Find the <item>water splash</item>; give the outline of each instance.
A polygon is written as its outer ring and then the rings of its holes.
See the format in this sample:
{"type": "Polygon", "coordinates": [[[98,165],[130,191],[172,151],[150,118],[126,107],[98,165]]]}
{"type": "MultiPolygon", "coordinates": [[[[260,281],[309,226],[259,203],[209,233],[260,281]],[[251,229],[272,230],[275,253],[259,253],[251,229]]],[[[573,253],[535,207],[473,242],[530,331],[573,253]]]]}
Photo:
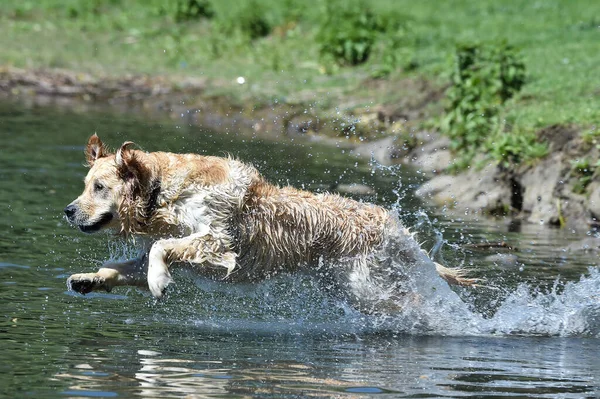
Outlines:
{"type": "MultiPolygon", "coordinates": [[[[502,335],[583,336],[600,337],[600,273],[597,268],[590,268],[588,276],[582,276],[578,282],[567,282],[560,290],[556,288],[547,293],[526,284],[521,284],[504,298],[502,303],[491,317],[485,317],[483,313],[473,310],[473,303],[461,298],[456,292],[445,289],[431,289],[427,287],[428,282],[420,282],[417,292],[422,295],[422,301],[415,306],[407,307],[397,315],[388,317],[384,328],[404,333],[419,335],[451,335],[455,336],[470,335],[502,335]]],[[[490,290],[489,287],[474,290],[490,290]]]]}
{"type": "MultiPolygon", "coordinates": [[[[600,270],[596,267],[590,267],[587,274],[576,281],[562,282],[557,279],[550,290],[521,283],[512,289],[506,286],[505,281],[487,280],[481,287],[469,288],[450,287],[438,276],[432,263],[427,256],[411,260],[409,264],[405,255],[388,242],[386,253],[396,268],[404,270],[408,280],[404,284],[413,291],[415,300],[405,303],[397,314],[387,316],[380,327],[397,332],[420,335],[533,335],[556,336],[587,336],[600,337],[600,270]]],[[[443,242],[441,235],[434,229],[425,214],[417,218],[420,228],[433,229],[434,243],[429,255],[433,258],[439,253],[443,242]]]]}
{"type": "Polygon", "coordinates": [[[596,268],[589,268],[587,276],[582,276],[578,282],[567,282],[559,291],[558,281],[549,293],[540,292],[525,284],[520,284],[515,291],[508,296],[492,318],[479,324],[482,332],[501,334],[543,335],[572,336],[593,336],[600,337],[600,270],[596,268]]]}

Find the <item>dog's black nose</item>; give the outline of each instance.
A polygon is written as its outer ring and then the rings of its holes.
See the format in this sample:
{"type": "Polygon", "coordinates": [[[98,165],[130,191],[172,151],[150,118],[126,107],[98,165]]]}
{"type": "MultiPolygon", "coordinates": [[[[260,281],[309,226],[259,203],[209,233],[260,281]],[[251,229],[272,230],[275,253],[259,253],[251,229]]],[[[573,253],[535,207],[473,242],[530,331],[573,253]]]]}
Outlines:
{"type": "Polygon", "coordinates": [[[75,213],[77,209],[75,205],[71,204],[64,209],[64,211],[65,213],[68,218],[71,218],[75,213]]]}

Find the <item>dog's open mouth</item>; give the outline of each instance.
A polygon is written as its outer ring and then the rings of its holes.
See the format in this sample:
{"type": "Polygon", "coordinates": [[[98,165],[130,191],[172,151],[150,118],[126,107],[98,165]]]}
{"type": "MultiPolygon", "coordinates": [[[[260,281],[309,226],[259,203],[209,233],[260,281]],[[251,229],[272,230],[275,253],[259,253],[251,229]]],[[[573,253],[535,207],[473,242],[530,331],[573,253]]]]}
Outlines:
{"type": "Polygon", "coordinates": [[[98,231],[104,226],[107,224],[113,219],[113,215],[110,213],[105,213],[95,222],[89,225],[80,225],[78,226],[82,232],[89,233],[97,232],[98,231]]]}

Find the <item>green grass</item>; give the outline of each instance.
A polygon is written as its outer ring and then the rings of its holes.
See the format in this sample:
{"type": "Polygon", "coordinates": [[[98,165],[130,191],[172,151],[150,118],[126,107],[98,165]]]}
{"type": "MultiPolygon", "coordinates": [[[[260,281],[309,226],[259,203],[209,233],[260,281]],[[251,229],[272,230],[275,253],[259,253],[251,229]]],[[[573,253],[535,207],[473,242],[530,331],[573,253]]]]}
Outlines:
{"type": "Polygon", "coordinates": [[[406,77],[424,76],[441,86],[449,82],[456,45],[467,42],[504,40],[521,50],[529,78],[521,91],[505,104],[504,121],[516,131],[531,132],[551,124],[576,124],[586,128],[600,123],[600,3],[596,0],[454,0],[450,1],[378,0],[367,2],[376,14],[400,18],[400,38],[394,42],[404,59],[387,55],[383,39],[376,43],[367,62],[357,66],[333,65],[322,57],[317,40],[321,24],[326,18],[327,0],[256,0],[264,9],[264,17],[273,31],[268,36],[252,40],[241,29],[245,2],[233,0],[213,0],[214,18],[177,22],[174,16],[175,0],[90,0],[15,0],[0,2],[0,63],[26,68],[55,67],[109,75],[137,73],[201,77],[208,79],[214,92],[240,99],[253,99],[258,102],[296,102],[344,108],[403,100],[394,91],[394,86],[406,77]],[[383,67],[390,58],[396,64],[383,68],[388,84],[378,91],[363,82],[383,67]],[[247,83],[242,86],[234,83],[237,76],[245,76],[247,83]]]}

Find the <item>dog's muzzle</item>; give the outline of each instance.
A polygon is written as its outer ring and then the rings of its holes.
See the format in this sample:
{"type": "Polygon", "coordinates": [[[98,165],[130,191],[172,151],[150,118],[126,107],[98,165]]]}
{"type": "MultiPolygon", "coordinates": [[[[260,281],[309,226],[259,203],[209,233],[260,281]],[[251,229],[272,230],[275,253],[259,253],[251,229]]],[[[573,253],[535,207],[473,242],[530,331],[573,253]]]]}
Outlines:
{"type": "Polygon", "coordinates": [[[100,230],[106,225],[112,221],[113,217],[112,213],[105,213],[103,214],[93,222],[90,223],[89,219],[86,217],[82,217],[77,206],[73,204],[69,204],[64,210],[64,212],[70,224],[77,226],[82,232],[88,233],[92,233],[100,230]]]}

